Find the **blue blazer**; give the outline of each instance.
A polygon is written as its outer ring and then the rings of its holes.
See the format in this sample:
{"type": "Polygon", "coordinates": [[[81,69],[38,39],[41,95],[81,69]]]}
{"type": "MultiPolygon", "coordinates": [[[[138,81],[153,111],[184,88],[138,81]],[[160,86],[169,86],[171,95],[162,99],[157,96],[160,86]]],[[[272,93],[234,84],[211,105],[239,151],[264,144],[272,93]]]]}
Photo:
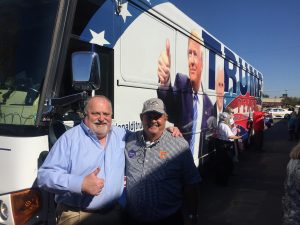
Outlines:
{"type": "MultiPolygon", "coordinates": [[[[162,99],[164,103],[169,117],[169,121],[173,123],[178,127],[183,134],[186,140],[190,143],[192,129],[193,119],[193,93],[191,83],[189,77],[186,75],[178,73],[175,79],[174,86],[162,87],[157,90],[158,98],[162,99]]],[[[207,119],[213,115],[213,106],[210,100],[206,94],[200,95],[199,98],[203,97],[203,102],[201,130],[204,134],[207,128],[207,119]]]]}

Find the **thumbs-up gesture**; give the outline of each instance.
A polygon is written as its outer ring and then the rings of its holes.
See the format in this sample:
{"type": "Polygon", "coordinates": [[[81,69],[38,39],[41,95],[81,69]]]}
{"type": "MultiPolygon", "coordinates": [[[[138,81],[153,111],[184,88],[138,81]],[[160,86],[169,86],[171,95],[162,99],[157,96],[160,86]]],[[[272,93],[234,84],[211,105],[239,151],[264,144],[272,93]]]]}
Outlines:
{"type": "Polygon", "coordinates": [[[88,175],[86,176],[85,177],[82,184],[82,191],[91,195],[99,195],[101,191],[104,186],[104,180],[98,177],[97,178],[97,174],[101,171],[100,170],[99,166],[98,168],[88,175]]]}
{"type": "Polygon", "coordinates": [[[170,51],[170,43],[168,39],[166,41],[166,48],[165,50],[161,52],[158,62],[158,75],[159,81],[161,85],[167,85],[169,81],[170,77],[171,58],[170,51]]]}

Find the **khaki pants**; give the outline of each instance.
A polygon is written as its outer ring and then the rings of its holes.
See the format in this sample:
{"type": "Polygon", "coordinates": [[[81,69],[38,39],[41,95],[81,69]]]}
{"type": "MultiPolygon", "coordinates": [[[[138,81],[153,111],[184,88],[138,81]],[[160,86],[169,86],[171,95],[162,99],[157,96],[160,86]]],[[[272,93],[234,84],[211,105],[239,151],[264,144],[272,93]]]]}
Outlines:
{"type": "Polygon", "coordinates": [[[115,208],[110,211],[104,213],[96,212],[91,212],[76,210],[70,209],[67,207],[63,205],[58,205],[56,212],[57,214],[57,224],[60,225],[122,225],[122,211],[120,207],[115,208]]]}

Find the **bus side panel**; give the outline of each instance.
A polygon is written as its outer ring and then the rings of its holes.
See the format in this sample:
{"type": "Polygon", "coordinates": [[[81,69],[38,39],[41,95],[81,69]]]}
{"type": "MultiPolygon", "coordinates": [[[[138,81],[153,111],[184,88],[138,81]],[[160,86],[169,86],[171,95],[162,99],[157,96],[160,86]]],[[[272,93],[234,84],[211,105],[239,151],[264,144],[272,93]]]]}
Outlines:
{"type": "Polygon", "coordinates": [[[0,136],[0,162],[1,168],[0,173],[1,181],[0,190],[0,194],[5,193],[12,192],[32,187],[37,176],[38,164],[38,160],[41,152],[48,151],[48,136],[44,136],[34,137],[10,137],[0,136]]]}
{"type": "MultiPolygon", "coordinates": [[[[153,97],[159,97],[158,91],[160,87],[157,74],[159,57],[162,52],[167,51],[170,57],[170,86],[174,86],[177,75],[181,74],[185,80],[189,80],[188,47],[188,41],[192,31],[196,30],[198,34],[198,41],[202,46],[202,61],[203,67],[201,77],[201,88],[198,92],[198,96],[210,104],[203,103],[202,110],[199,110],[197,124],[206,124],[205,128],[198,126],[195,132],[201,142],[192,150],[195,162],[198,166],[199,160],[213,151],[209,146],[210,137],[216,132],[211,128],[209,123],[213,121],[215,128],[218,118],[218,113],[222,111],[227,107],[232,107],[235,113],[240,115],[241,120],[247,118],[250,111],[254,109],[256,103],[258,82],[253,79],[253,74],[260,74],[233,52],[170,3],[156,3],[147,7],[143,4],[127,2],[122,4],[120,13],[113,13],[115,8],[112,2],[106,1],[89,22],[81,36],[82,40],[95,44],[114,49],[114,124],[134,131],[142,128],[139,116],[144,100],[153,97]],[[223,74],[223,90],[218,94],[217,85],[218,74],[223,74]],[[223,107],[219,110],[213,110],[219,99],[223,100],[223,107]],[[106,20],[100,18],[113,18],[112,24],[106,20]],[[209,115],[213,115],[212,119],[208,121],[209,115]]],[[[188,110],[175,114],[176,106],[172,106],[175,110],[169,112],[170,123],[175,121],[171,118],[185,114],[191,114],[188,110]]],[[[166,88],[165,92],[180,92],[166,88]]],[[[191,95],[186,91],[182,96],[191,95]]],[[[165,101],[165,105],[170,105],[170,101],[165,101]]],[[[181,126],[176,121],[174,125],[181,126]]]]}

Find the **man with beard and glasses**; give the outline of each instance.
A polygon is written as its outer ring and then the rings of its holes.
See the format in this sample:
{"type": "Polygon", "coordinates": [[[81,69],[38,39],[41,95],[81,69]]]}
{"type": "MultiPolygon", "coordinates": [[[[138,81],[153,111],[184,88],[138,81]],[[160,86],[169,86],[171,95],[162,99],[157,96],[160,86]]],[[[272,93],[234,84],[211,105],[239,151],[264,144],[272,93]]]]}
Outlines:
{"type": "MultiPolygon", "coordinates": [[[[48,155],[45,161],[38,171],[38,186],[56,194],[55,198],[57,205],[57,216],[58,224],[62,225],[81,224],[91,225],[95,224],[100,225],[117,225],[122,223],[122,213],[118,202],[121,198],[124,188],[124,181],[125,159],[124,153],[125,145],[125,137],[130,131],[112,125],[112,106],[110,100],[104,96],[95,96],[88,99],[84,109],[85,117],[81,124],[65,132],[54,145],[48,155]]],[[[181,135],[178,129],[171,127],[167,129],[174,135],[181,135]]]]}
{"type": "Polygon", "coordinates": [[[126,130],[112,125],[112,106],[110,100],[103,96],[95,96],[87,100],[84,110],[85,116],[81,124],[70,129],[63,134],[54,145],[48,155],[45,161],[38,171],[38,186],[54,193],[57,206],[57,214],[58,224],[70,225],[71,224],[85,224],[90,225],[97,224],[114,225],[121,224],[121,212],[118,201],[123,192],[124,184],[124,177],[125,159],[124,154],[126,130]]]}
{"type": "Polygon", "coordinates": [[[201,178],[195,166],[191,152],[187,141],[181,137],[174,137],[171,133],[166,131],[165,126],[168,117],[165,111],[164,104],[159,98],[152,98],[145,102],[140,116],[143,126],[143,130],[130,134],[127,139],[125,151],[126,163],[126,169],[125,173],[127,178],[126,194],[128,217],[127,225],[170,225],[197,224],[198,184],[201,178]],[[183,212],[186,217],[182,216],[183,212]]]}

